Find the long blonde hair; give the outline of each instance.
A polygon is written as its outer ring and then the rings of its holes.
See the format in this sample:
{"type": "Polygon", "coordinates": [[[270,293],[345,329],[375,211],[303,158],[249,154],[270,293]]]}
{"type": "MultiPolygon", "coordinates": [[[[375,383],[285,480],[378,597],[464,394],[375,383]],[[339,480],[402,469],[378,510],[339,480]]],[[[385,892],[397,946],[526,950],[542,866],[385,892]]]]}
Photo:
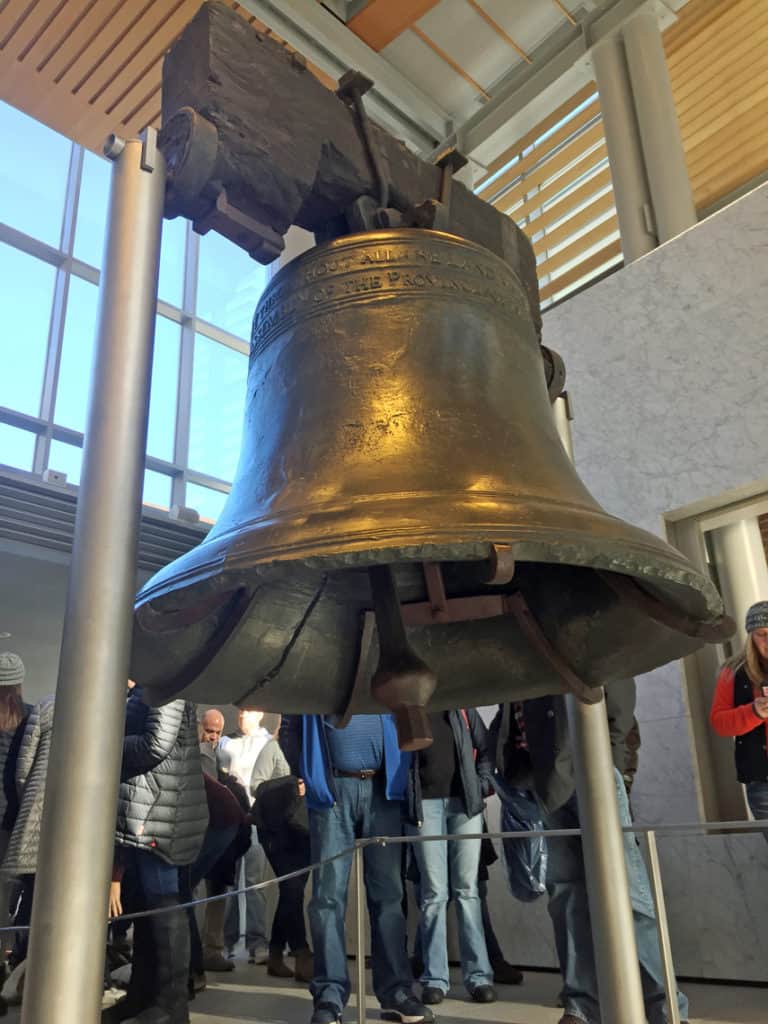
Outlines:
{"type": "Polygon", "coordinates": [[[21,685],[8,685],[0,687],[0,732],[14,731],[24,718],[24,707],[21,695],[21,685]]]}
{"type": "Polygon", "coordinates": [[[751,634],[747,635],[744,649],[738,654],[728,660],[725,664],[735,673],[739,668],[744,667],[748,677],[754,686],[760,686],[768,684],[768,667],[760,656],[751,634]]]}

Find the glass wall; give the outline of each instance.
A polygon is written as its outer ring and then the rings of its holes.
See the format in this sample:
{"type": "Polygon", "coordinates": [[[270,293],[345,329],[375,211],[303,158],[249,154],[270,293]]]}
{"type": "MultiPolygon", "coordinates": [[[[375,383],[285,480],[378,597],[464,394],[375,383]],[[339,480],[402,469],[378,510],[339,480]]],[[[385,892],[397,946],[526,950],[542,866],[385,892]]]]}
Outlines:
{"type": "MultiPolygon", "coordinates": [[[[8,143],[0,167],[0,293],[3,313],[0,330],[0,465],[39,475],[50,469],[66,474],[68,484],[79,485],[98,308],[98,286],[103,257],[110,179],[109,163],[0,101],[0,130],[8,143]]],[[[220,513],[236,468],[243,422],[251,318],[269,273],[234,245],[214,233],[199,238],[185,220],[164,221],[143,502],[165,510],[174,504],[195,508],[203,518],[214,520],[220,513]]]]}

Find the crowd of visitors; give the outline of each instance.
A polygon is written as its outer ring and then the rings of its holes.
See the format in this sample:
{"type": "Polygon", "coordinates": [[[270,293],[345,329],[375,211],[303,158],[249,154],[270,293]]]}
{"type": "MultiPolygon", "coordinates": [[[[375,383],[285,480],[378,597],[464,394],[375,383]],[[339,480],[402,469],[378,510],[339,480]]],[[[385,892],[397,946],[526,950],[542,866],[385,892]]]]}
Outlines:
{"type": "MultiPolygon", "coordinates": [[[[524,975],[504,958],[487,905],[488,864],[497,858],[489,840],[484,840],[486,799],[493,794],[525,793],[548,829],[578,828],[579,814],[562,698],[550,697],[499,706],[489,728],[474,709],[430,713],[433,744],[415,755],[401,752],[391,715],[360,715],[343,722],[332,716],[265,716],[256,709],[240,710],[237,730],[225,733],[225,715],[218,709],[199,710],[183,699],[153,709],[143,699],[141,688],[128,682],[110,905],[111,928],[105,959],[104,1023],[188,1024],[190,999],[207,983],[207,972],[234,971],[241,942],[250,965],[265,965],[269,974],[309,985],[314,1005],[311,1024],[340,1022],[350,994],[345,920],[354,841],[381,836],[411,836],[413,843],[373,843],[364,847],[364,885],[369,914],[373,987],[385,1019],[411,1024],[435,1020],[433,1009],[450,991],[447,906],[455,907],[460,964],[466,993],[476,1003],[494,1002],[499,984],[521,984],[524,975]],[[281,879],[271,926],[265,896],[268,867],[281,879]],[[189,903],[199,894],[210,896],[199,919],[189,903]],[[414,945],[409,942],[409,893],[416,925],[414,945]],[[305,923],[305,892],[309,882],[312,894],[307,907],[311,945],[305,923]],[[455,842],[429,839],[441,835],[474,837],[455,842]],[[112,979],[122,972],[125,984],[118,989],[112,979]]],[[[31,707],[23,701],[24,666],[17,654],[0,653],[0,926],[16,930],[7,956],[5,993],[21,999],[54,708],[53,697],[31,707]]],[[[760,602],[748,611],[746,651],[722,667],[710,716],[717,733],[736,737],[736,768],[755,818],[768,818],[768,602],[760,602]]],[[[601,1018],[581,841],[554,836],[547,841],[545,888],[562,978],[562,1024],[600,1024],[601,1018]]],[[[669,1020],[653,905],[646,869],[635,838],[625,832],[625,849],[647,1021],[662,1024],[669,1020]]],[[[623,824],[631,824],[629,794],[637,766],[639,732],[634,715],[634,681],[608,686],[606,703],[614,755],[617,795],[623,824]]],[[[687,1019],[687,1000],[678,992],[679,1017],[687,1019]]]]}

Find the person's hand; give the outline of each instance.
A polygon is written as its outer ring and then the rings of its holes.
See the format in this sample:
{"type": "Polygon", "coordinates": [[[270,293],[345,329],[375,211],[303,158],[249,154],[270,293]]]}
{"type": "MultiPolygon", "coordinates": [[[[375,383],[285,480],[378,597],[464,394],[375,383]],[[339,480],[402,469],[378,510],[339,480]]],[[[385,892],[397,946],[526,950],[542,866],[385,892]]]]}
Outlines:
{"type": "Polygon", "coordinates": [[[304,779],[298,778],[297,783],[298,794],[301,798],[306,796],[306,785],[304,779]]]}
{"type": "Polygon", "coordinates": [[[121,900],[121,883],[118,881],[112,881],[110,884],[109,897],[109,918],[119,917],[123,912],[121,900]]]}
{"type": "Polygon", "coordinates": [[[761,696],[754,699],[753,706],[755,712],[761,719],[768,719],[768,697],[761,696]]]}

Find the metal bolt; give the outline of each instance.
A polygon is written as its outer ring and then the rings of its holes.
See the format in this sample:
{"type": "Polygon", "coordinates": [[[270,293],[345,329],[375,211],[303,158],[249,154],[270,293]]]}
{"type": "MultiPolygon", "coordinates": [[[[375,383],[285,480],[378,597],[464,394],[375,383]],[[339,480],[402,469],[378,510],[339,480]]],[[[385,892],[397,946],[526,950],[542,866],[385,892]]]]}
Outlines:
{"type": "Polygon", "coordinates": [[[103,146],[103,152],[106,157],[111,160],[117,159],[123,151],[125,147],[126,141],[121,137],[115,133],[111,133],[107,138],[103,146]]]}

